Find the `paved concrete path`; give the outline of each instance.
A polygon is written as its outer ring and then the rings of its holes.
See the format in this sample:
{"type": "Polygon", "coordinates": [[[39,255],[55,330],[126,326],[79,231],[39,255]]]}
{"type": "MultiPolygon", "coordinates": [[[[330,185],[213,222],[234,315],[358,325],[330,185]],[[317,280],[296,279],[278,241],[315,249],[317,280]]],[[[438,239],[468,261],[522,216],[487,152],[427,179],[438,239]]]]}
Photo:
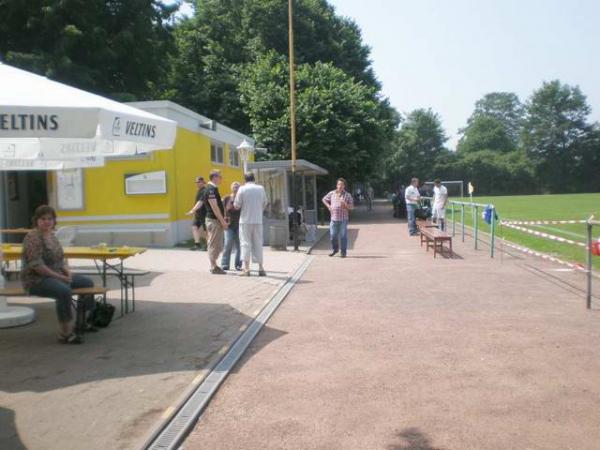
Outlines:
{"type": "MultiPolygon", "coordinates": [[[[269,276],[244,278],[232,273],[226,276],[210,275],[206,252],[191,252],[186,249],[154,249],[126,261],[126,266],[152,271],[149,275],[136,281],[136,312],[114,320],[108,328],[86,336],[86,343],[80,346],[58,345],[55,339],[56,320],[53,300],[10,299],[15,302],[35,306],[37,321],[24,327],[0,330],[0,449],[59,450],[136,449],[155,425],[170,414],[179,399],[203,378],[250,321],[255,317],[266,301],[304,261],[306,254],[265,250],[265,261],[269,276]]],[[[112,290],[109,300],[118,305],[118,291],[112,290]]],[[[116,288],[115,279],[111,278],[111,287],[116,288]]]]}
{"type": "Polygon", "coordinates": [[[184,449],[504,449],[598,449],[600,445],[600,318],[598,311],[586,311],[581,292],[563,287],[534,270],[526,270],[524,260],[506,255],[490,260],[486,251],[474,252],[471,242],[455,244],[456,259],[435,259],[419,246],[418,238],[408,238],[405,226],[390,218],[387,208],[368,216],[359,212],[351,228],[352,248],[347,259],[328,258],[325,244],[316,252],[317,258],[220,390],[184,445],[184,449]]]}

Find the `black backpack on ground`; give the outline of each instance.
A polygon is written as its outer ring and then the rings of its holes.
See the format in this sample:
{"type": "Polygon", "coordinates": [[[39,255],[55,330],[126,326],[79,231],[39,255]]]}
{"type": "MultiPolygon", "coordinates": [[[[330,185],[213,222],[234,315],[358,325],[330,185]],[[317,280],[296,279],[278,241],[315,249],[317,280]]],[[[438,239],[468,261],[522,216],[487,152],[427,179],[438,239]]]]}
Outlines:
{"type": "Polygon", "coordinates": [[[107,327],[111,322],[115,312],[115,308],[112,304],[96,301],[95,309],[92,315],[89,320],[92,325],[103,328],[107,327]]]}

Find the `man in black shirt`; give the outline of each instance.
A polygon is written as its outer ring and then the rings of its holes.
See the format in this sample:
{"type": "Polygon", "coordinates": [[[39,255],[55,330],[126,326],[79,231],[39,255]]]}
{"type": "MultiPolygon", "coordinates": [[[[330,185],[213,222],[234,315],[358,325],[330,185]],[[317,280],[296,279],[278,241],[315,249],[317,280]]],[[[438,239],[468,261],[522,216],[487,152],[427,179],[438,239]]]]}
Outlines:
{"type": "Polygon", "coordinates": [[[202,198],[206,185],[204,178],[200,176],[195,179],[197,190],[194,207],[186,214],[194,216],[192,223],[192,231],[194,239],[194,246],[189,249],[191,250],[206,250],[206,227],[205,223],[206,211],[206,206],[202,203],[202,198]]]}
{"type": "Polygon", "coordinates": [[[211,268],[210,271],[214,274],[223,274],[227,273],[217,265],[217,260],[223,249],[224,243],[224,231],[229,227],[224,217],[224,210],[221,196],[217,186],[223,181],[219,171],[212,171],[210,175],[210,180],[203,193],[202,201],[206,208],[206,226],[208,237],[208,243],[207,248],[211,268]]]}

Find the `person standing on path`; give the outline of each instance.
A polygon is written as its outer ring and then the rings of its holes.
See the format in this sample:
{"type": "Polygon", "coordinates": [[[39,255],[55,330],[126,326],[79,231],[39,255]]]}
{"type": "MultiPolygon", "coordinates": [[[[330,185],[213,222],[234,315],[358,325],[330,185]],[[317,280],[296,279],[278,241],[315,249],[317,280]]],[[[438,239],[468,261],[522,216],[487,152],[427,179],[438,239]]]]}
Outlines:
{"type": "Polygon", "coordinates": [[[445,230],[445,213],[446,207],[448,200],[448,192],[446,187],[441,184],[441,180],[437,177],[434,181],[433,198],[432,219],[438,224],[438,228],[443,231],[445,230]]]}
{"type": "Polygon", "coordinates": [[[204,178],[198,175],[195,180],[197,191],[195,199],[195,206],[186,214],[194,216],[192,223],[192,230],[194,241],[194,246],[189,249],[191,250],[201,250],[206,249],[206,227],[205,223],[206,213],[206,208],[202,201],[204,190],[206,186],[204,178]]]}
{"type": "Polygon", "coordinates": [[[374,190],[372,186],[370,184],[367,189],[367,193],[368,209],[370,212],[372,209],[372,207],[374,199],[374,190]]]}
{"type": "Polygon", "coordinates": [[[341,257],[345,258],[347,254],[347,230],[349,218],[349,211],[354,208],[354,202],[351,194],[346,191],[346,182],[343,178],[339,178],[336,185],[336,189],[325,195],[322,200],[323,204],[327,207],[330,212],[331,217],[330,226],[330,237],[332,248],[332,253],[328,256],[332,257],[339,252],[341,246],[341,257]]]}
{"type": "Polygon", "coordinates": [[[238,191],[234,201],[234,206],[241,211],[239,222],[239,231],[242,256],[244,266],[241,276],[250,276],[250,257],[259,264],[259,276],[267,276],[263,266],[263,213],[268,203],[265,190],[262,186],[255,183],[255,176],[251,173],[245,174],[245,184],[238,191]]]}
{"type": "Polygon", "coordinates": [[[224,210],[222,200],[217,186],[222,182],[222,177],[219,171],[212,171],[210,174],[210,180],[204,191],[202,200],[206,207],[206,225],[208,237],[208,243],[207,247],[210,264],[210,272],[213,274],[225,274],[226,272],[217,264],[217,260],[223,249],[224,241],[224,232],[229,227],[224,217],[224,210]]]}
{"type": "Polygon", "coordinates": [[[240,186],[240,182],[235,182],[231,184],[231,194],[227,196],[223,199],[223,204],[225,212],[225,219],[228,224],[228,228],[225,232],[225,245],[221,262],[221,266],[223,270],[229,270],[230,266],[231,253],[235,248],[235,270],[242,270],[239,231],[240,210],[234,208],[234,201],[240,186]]]}
{"type": "Polygon", "coordinates": [[[407,215],[409,235],[412,236],[416,236],[417,234],[416,219],[415,212],[417,208],[420,201],[421,196],[418,188],[419,180],[418,178],[411,178],[411,184],[405,189],[405,198],[407,210],[407,215]]]}

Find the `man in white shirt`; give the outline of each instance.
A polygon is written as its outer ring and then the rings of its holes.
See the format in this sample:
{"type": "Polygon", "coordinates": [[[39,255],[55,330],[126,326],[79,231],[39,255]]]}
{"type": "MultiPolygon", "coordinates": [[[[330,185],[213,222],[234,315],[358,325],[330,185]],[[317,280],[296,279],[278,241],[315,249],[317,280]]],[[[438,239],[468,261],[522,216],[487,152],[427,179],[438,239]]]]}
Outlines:
{"type": "Polygon", "coordinates": [[[432,220],[438,224],[438,228],[443,231],[445,230],[445,211],[448,200],[448,195],[447,188],[441,184],[441,180],[437,177],[434,181],[433,198],[433,203],[432,220]]]}
{"type": "Polygon", "coordinates": [[[415,212],[419,204],[420,200],[420,193],[418,189],[419,179],[417,178],[411,178],[411,184],[405,189],[405,198],[407,210],[408,228],[410,236],[414,236],[418,235],[417,231],[416,222],[415,212]]]}
{"type": "Polygon", "coordinates": [[[259,276],[267,276],[263,266],[263,214],[264,210],[267,205],[267,199],[265,191],[263,187],[255,183],[255,176],[251,173],[245,174],[245,184],[238,191],[234,203],[234,207],[241,210],[239,225],[239,230],[242,258],[244,265],[244,269],[241,274],[243,276],[250,276],[250,260],[251,256],[259,265],[259,276]]]}
{"type": "Polygon", "coordinates": [[[372,206],[374,199],[374,190],[372,186],[370,184],[367,189],[367,194],[368,210],[370,211],[372,210],[372,206]]]}

